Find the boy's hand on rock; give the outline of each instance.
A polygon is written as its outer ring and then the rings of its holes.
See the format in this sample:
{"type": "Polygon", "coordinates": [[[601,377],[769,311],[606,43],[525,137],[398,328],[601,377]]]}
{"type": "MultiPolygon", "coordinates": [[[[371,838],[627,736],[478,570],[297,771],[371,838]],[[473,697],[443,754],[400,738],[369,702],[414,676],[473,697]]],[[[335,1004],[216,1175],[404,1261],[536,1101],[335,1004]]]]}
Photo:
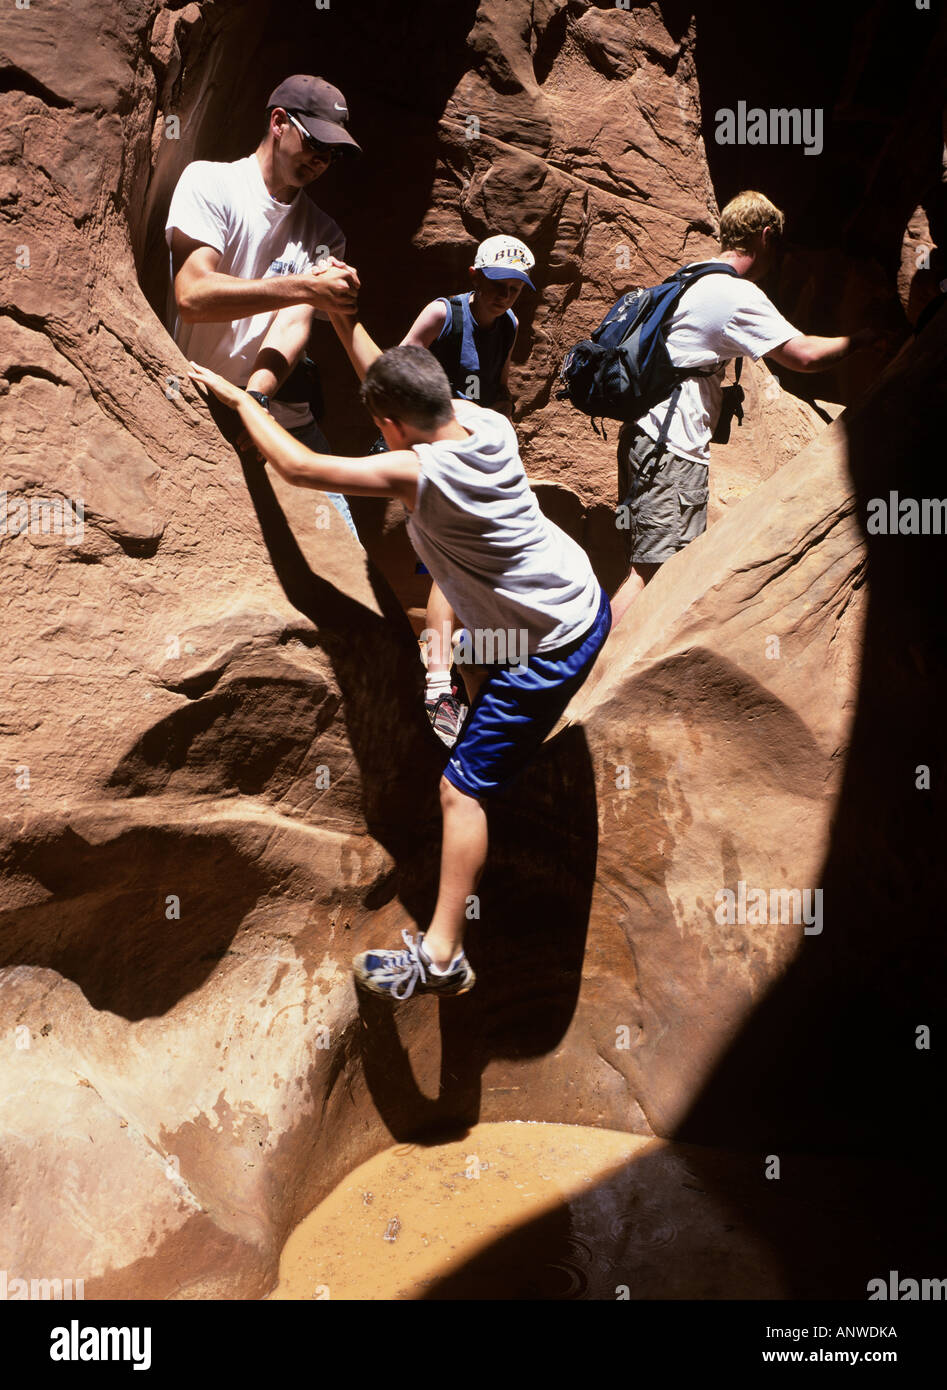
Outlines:
{"type": "Polygon", "coordinates": [[[188,377],[199,386],[203,386],[225,404],[235,409],[245,396],[245,392],[228,381],[224,378],[195,362],[189,362],[188,377]]]}

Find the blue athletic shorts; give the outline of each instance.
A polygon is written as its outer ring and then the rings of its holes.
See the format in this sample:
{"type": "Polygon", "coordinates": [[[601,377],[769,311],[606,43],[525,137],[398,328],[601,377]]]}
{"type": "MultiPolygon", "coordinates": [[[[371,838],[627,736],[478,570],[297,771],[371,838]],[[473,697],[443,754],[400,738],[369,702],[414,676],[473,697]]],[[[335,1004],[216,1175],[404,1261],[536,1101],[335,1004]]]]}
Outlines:
{"type": "Polygon", "coordinates": [[[478,799],[497,791],[518,774],[529,762],[591,670],[611,628],[611,608],[604,589],[595,622],[579,638],[555,650],[529,655],[527,662],[519,665],[497,664],[486,667],[488,673],[474,699],[443,774],[458,789],[478,799]]]}

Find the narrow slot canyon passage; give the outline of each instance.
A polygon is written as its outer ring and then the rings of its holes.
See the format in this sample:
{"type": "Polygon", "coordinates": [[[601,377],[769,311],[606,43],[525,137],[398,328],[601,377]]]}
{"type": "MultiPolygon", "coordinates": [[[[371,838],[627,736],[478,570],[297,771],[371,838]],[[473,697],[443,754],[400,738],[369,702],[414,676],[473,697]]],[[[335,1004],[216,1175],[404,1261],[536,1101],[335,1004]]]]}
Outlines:
{"type": "MultiPolygon", "coordinates": [[[[893,0],[805,27],[793,12],[737,30],[736,5],[598,0],[368,0],[319,9],[308,0],[103,0],[92,23],[65,0],[8,3],[2,82],[5,263],[0,541],[8,654],[0,698],[0,1036],[8,1041],[0,1091],[0,1272],[85,1280],[86,1299],[158,1301],[856,1299],[888,1271],[935,1276],[946,1241],[936,1130],[943,1091],[946,614],[941,596],[943,537],[897,526],[897,502],[941,497],[947,343],[943,77],[947,23],[909,5],[889,36],[893,0]],[[744,358],[745,419],[710,447],[708,529],[662,565],[530,767],[490,804],[490,851],[467,941],[478,987],[458,1001],[364,1001],[353,987],[353,957],[425,929],[436,903],[445,747],[430,730],[416,638],[430,590],[397,500],[354,497],[358,543],[320,493],[242,464],[168,331],[168,204],[188,164],[245,160],[260,139],[267,94],[299,68],[339,83],[363,157],[333,164],[305,194],[338,223],[362,282],[358,312],[381,347],[398,343],[427,301],[464,291],[479,242],[496,233],[522,236],[536,256],[535,292],[521,293],[510,374],[518,448],[541,511],[583,549],[610,594],[626,573],[625,534],[616,523],[618,422],[603,435],[555,393],[562,359],[628,290],[717,253],[721,208],[742,188],[762,188],[786,213],[785,253],[765,292],[801,335],[885,332],[891,337],[811,374],[744,358]],[[755,104],[820,110],[823,151],[716,141],[719,112],[755,104]],[[787,918],[720,913],[739,886],[755,895],[824,894],[817,933],[787,918]],[[49,529],[64,501],[83,509],[80,535],[49,529]],[[889,531],[865,527],[880,498],[893,514],[889,531]]],[[[310,336],[332,451],[361,458],[377,433],[335,330],[318,319],[310,336]]]]}

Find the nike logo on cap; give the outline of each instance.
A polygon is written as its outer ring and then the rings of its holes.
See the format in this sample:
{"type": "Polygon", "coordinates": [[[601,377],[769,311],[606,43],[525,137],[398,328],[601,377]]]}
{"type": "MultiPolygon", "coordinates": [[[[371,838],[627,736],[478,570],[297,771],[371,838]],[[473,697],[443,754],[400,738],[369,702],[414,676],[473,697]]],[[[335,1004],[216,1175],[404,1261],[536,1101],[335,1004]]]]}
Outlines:
{"type": "Polygon", "coordinates": [[[343,112],[344,115],[347,115],[347,110],[345,106],[341,106],[337,103],[334,103],[334,109],[343,112]]]}

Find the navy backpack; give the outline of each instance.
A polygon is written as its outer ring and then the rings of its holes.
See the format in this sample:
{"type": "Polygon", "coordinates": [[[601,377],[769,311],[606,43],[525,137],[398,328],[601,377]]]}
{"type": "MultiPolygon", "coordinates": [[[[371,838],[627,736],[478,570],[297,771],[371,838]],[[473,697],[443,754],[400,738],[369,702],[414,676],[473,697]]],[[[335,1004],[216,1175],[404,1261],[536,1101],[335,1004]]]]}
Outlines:
{"type": "Polygon", "coordinates": [[[716,363],[704,368],[678,368],[672,364],[666,346],[665,325],[687,287],[708,273],[738,274],[732,266],[724,263],[707,263],[675,272],[658,285],[629,292],[618,300],[592,335],[568,350],[559,374],[564,386],[554,394],[557,400],[568,399],[574,407],[591,417],[593,428],[598,433],[594,418],[635,421],[666,399],[672,397],[662,431],[662,444],[683,382],[687,378],[715,374],[722,364],[716,363]]]}

